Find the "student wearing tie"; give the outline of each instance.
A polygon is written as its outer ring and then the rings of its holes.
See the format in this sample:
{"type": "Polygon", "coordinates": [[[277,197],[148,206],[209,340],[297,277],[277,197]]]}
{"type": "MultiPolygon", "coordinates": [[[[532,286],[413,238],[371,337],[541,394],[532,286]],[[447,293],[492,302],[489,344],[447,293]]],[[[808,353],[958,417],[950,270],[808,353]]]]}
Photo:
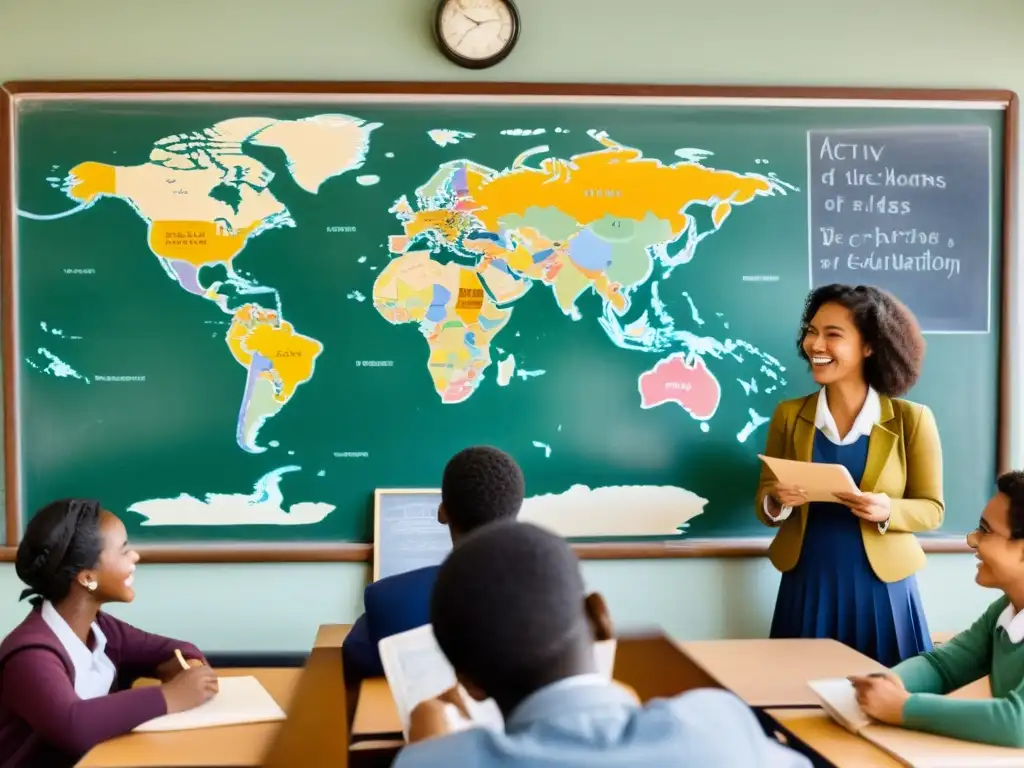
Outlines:
{"type": "Polygon", "coordinates": [[[444,699],[429,700],[414,708],[410,722],[410,744],[399,753],[394,768],[559,766],[565,768],[731,768],[765,766],[776,768],[811,768],[807,760],[764,734],[751,710],[732,694],[719,690],[701,690],[642,705],[620,687],[597,673],[594,646],[596,629],[609,623],[607,617],[593,614],[603,609],[603,601],[587,598],[578,562],[567,541],[533,525],[504,521],[478,530],[454,549],[439,570],[431,605],[432,626],[438,643],[465,690],[477,700],[493,698],[504,716],[504,730],[476,727],[450,732],[444,699]]]}
{"type": "Polygon", "coordinates": [[[136,597],[132,585],[138,554],[130,548],[124,524],[95,501],[73,499],[54,502],[37,512],[29,522],[16,554],[16,574],[28,586],[21,598],[32,597],[33,610],[0,644],[0,768],[23,766],[71,767],[92,747],[159,716],[196,707],[217,693],[217,677],[193,645],[144,632],[100,610],[105,603],[129,603],[136,597]],[[162,680],[161,686],[131,688],[139,676],[162,680]],[[176,650],[187,660],[187,670],[181,666],[176,650]]]}
{"type": "Polygon", "coordinates": [[[997,481],[997,492],[985,507],[978,528],[968,535],[968,543],[976,552],[978,564],[975,580],[981,586],[998,589],[1003,593],[968,629],[932,651],[902,662],[886,677],[859,677],[853,679],[860,705],[867,714],[885,723],[959,739],[1024,749],[1024,471],[1004,473],[997,481]],[[949,698],[946,694],[989,675],[992,698],[979,700],[949,698]]]}
{"type": "Polygon", "coordinates": [[[781,402],[769,425],[765,454],[772,457],[844,465],[860,490],[839,495],[841,503],[808,502],[803,489],[780,484],[763,465],[754,509],[762,523],[779,529],[770,547],[770,561],[783,573],[770,632],[772,638],[834,638],[889,666],[932,647],[915,574],[925,563],[925,555],[915,534],[936,529],[944,519],[942,455],[936,422],[928,407],[900,398],[918,380],[926,345],[913,314],[890,294],[870,286],[827,285],[812,292],[806,301],[798,347],[819,389],[808,396],[781,402]]]}
{"type": "MultiPolygon", "coordinates": [[[[464,536],[480,527],[500,520],[515,519],[524,501],[525,483],[521,469],[512,457],[499,449],[487,446],[476,446],[462,450],[450,459],[443,472],[438,521],[448,527],[454,547],[464,536]]],[[[369,584],[364,591],[365,613],[356,622],[343,642],[343,663],[347,682],[351,689],[362,678],[384,676],[378,652],[379,640],[429,623],[429,599],[439,567],[431,566],[395,575],[369,584]]]]}

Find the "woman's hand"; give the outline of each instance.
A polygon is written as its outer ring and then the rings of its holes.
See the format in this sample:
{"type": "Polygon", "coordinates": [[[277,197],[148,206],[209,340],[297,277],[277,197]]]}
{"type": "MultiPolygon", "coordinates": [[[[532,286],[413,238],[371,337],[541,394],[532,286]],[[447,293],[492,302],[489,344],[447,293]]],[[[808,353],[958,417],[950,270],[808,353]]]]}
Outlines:
{"type": "Polygon", "coordinates": [[[782,484],[777,482],[774,482],[767,487],[767,493],[781,506],[797,507],[807,503],[808,499],[805,491],[795,486],[782,484]]]}
{"type": "MultiPolygon", "coordinates": [[[[155,670],[156,676],[160,681],[165,683],[173,680],[176,676],[185,671],[176,657],[172,657],[158,665],[155,670]]],[[[185,661],[191,669],[204,666],[203,662],[198,659],[189,659],[185,661]]]]}
{"type": "Polygon", "coordinates": [[[855,688],[858,704],[865,713],[878,721],[892,725],[901,725],[903,720],[903,708],[910,696],[899,677],[889,673],[877,676],[856,676],[848,678],[855,688]]]}
{"type": "Polygon", "coordinates": [[[187,671],[182,669],[171,681],[164,683],[161,687],[167,706],[168,714],[185,711],[199,706],[207,701],[217,694],[219,690],[218,678],[215,672],[209,667],[201,666],[191,668],[187,671]]]}
{"type": "Polygon", "coordinates": [[[889,519],[891,512],[891,500],[885,493],[869,493],[858,492],[854,493],[843,493],[835,494],[837,498],[853,512],[856,516],[869,522],[878,523],[884,523],[889,519]]]}

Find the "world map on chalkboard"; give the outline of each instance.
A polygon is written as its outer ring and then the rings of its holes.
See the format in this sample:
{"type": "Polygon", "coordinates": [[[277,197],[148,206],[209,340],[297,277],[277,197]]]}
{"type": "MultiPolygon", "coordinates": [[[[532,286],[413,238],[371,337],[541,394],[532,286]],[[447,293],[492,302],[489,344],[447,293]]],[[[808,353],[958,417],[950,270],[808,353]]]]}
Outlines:
{"type": "MultiPolygon", "coordinates": [[[[759,257],[779,219],[807,211],[805,131],[792,132],[799,155],[774,161],[770,145],[738,148],[735,133],[682,131],[670,147],[665,124],[633,132],[629,120],[596,120],[598,109],[554,121],[508,119],[517,113],[365,107],[334,110],[226,107],[188,104],[126,109],[81,107],[82,133],[65,145],[48,144],[23,127],[29,157],[20,159],[19,258],[64,242],[61,279],[116,298],[118,317],[84,323],[45,304],[21,301],[22,358],[29,380],[60,380],[65,395],[79,388],[123,393],[90,407],[121,407],[159,422],[153,432],[180,448],[168,473],[142,474],[119,491],[123,508],[138,516],[138,527],[271,527],[302,540],[301,528],[322,530],[314,538],[365,540],[365,520],[344,512],[350,522],[329,522],[378,487],[433,487],[451,450],[473,442],[497,443],[517,456],[534,479],[530,504],[557,517],[561,507],[635,508],[642,489],[652,518],[592,511],[589,521],[561,520],[555,526],[570,535],[671,535],[704,510],[710,490],[674,476],[678,448],[656,455],[670,433],[696,453],[702,444],[750,457],[762,448],[765,423],[790,383],[799,299],[782,320],[754,312],[749,287],[779,281],[779,267],[759,257]],[[610,441],[587,475],[590,445],[610,441]],[[746,285],[742,299],[722,290],[719,280],[746,285]],[[653,411],[662,432],[644,438],[653,411]],[[160,274],[171,295],[138,270],[160,274]],[[128,342],[148,333],[149,351],[128,342]],[[735,237],[728,248],[711,248],[722,237],[735,237]],[[584,471],[555,469],[564,460],[584,471]]],[[[806,292],[807,246],[792,259],[801,284],[788,287],[797,300],[806,292]]]]}

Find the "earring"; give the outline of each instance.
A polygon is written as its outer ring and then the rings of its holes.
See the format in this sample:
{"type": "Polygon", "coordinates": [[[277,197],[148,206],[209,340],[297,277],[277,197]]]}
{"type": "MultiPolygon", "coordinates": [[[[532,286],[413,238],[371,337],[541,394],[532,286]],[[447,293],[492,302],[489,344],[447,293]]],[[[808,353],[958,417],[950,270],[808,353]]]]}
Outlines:
{"type": "Polygon", "coordinates": [[[95,580],[91,580],[84,585],[88,591],[94,591],[98,588],[98,584],[95,580]]]}

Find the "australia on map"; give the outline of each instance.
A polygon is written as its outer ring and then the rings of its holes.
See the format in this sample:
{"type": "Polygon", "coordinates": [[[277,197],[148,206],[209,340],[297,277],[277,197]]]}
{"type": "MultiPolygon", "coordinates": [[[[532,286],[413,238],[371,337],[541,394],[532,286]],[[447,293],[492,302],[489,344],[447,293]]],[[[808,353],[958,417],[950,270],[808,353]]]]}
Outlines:
{"type": "MultiPolygon", "coordinates": [[[[664,278],[696,256],[701,241],[725,227],[736,208],[797,189],[771,174],[743,173],[714,168],[700,161],[705,153],[693,150],[671,165],[644,156],[639,149],[622,145],[603,132],[587,132],[596,149],[564,159],[551,156],[546,144],[521,152],[506,170],[497,170],[463,158],[447,162],[415,192],[415,201],[401,196],[390,209],[403,230],[389,239],[393,259],[373,285],[373,302],[378,312],[392,324],[416,323],[426,341],[426,365],[438,396],[445,403],[462,403],[478,389],[494,359],[496,340],[508,325],[517,301],[537,285],[546,286],[561,312],[575,320],[583,319],[576,300],[587,291],[598,294],[604,310],[597,320],[614,346],[662,356],[636,381],[642,409],[671,403],[682,408],[706,430],[722,399],[722,387],[704,357],[758,358],[770,391],[782,383],[779,360],[740,339],[715,337],[678,329],[659,294],[658,269],[664,278]],[[624,322],[638,288],[650,284],[649,305],[630,322],[624,322]],[[709,211],[710,227],[702,231],[692,211],[699,206],[709,211]],[[443,263],[432,256],[440,249],[456,257],[443,263]]],[[[752,410],[749,423],[737,437],[742,442],[766,419],[752,410]]],[[[499,383],[511,378],[514,358],[499,361],[499,383]]]]}

